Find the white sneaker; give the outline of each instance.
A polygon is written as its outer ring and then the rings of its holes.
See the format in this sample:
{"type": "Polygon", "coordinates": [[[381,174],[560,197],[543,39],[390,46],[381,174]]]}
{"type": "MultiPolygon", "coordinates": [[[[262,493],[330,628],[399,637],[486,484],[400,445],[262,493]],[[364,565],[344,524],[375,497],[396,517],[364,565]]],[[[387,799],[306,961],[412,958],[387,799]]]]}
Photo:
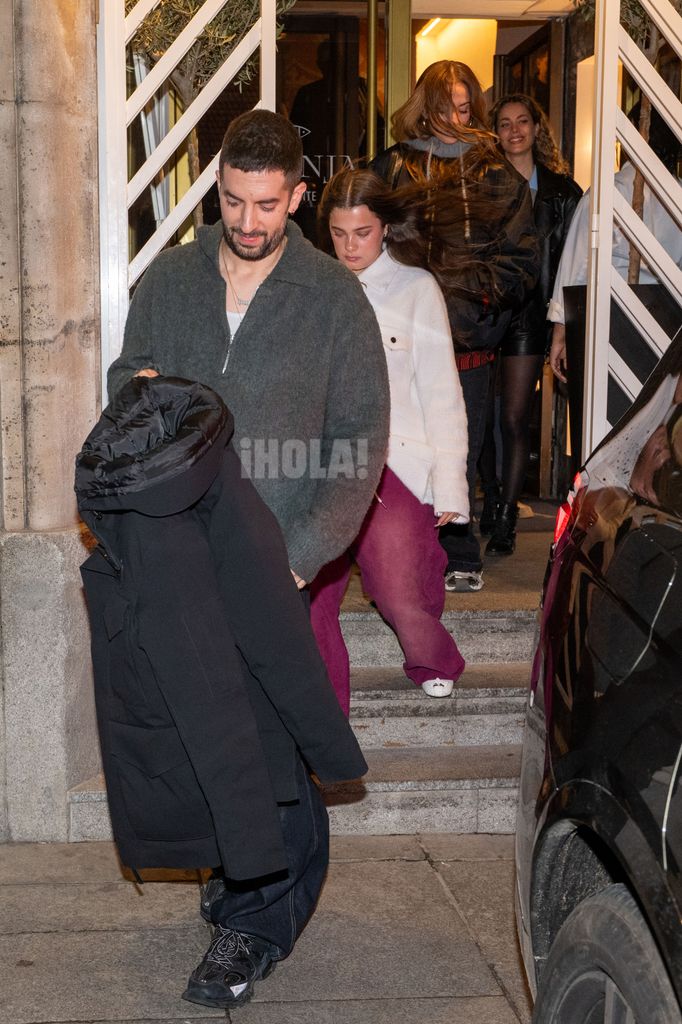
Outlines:
{"type": "Polygon", "coordinates": [[[451,570],[445,574],[445,590],[449,592],[475,592],[481,590],[484,584],[481,572],[469,571],[461,571],[451,570]]]}
{"type": "Polygon", "coordinates": [[[435,697],[447,697],[452,694],[454,686],[453,680],[447,679],[436,678],[427,680],[422,683],[422,689],[428,696],[435,697]]]}

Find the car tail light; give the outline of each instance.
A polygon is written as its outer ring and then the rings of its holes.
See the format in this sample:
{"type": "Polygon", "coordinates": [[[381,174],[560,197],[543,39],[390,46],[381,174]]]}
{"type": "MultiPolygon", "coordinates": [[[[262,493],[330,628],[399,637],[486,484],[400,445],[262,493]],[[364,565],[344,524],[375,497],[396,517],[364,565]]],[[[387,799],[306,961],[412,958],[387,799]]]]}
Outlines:
{"type": "Polygon", "coordinates": [[[556,517],[554,535],[554,544],[556,544],[564,533],[569,522],[573,503],[578,492],[583,484],[581,473],[579,471],[575,477],[571,488],[564,503],[560,507],[556,517]]]}
{"type": "Polygon", "coordinates": [[[565,530],[570,518],[571,503],[567,500],[560,507],[558,511],[555,523],[554,536],[554,545],[558,542],[565,530]]]}

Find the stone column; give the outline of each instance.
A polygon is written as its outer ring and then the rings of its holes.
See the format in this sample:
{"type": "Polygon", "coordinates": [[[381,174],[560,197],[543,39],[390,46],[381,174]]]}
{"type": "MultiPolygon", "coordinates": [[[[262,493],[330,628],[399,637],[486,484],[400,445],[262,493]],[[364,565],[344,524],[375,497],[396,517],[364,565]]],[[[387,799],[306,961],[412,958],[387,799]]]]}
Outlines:
{"type": "Polygon", "coordinates": [[[0,164],[0,511],[0,614],[3,696],[0,748],[0,837],[15,840],[64,840],[68,838],[67,791],[98,771],[99,758],[93,712],[88,633],[78,568],[86,553],[79,528],[73,491],[73,459],[96,418],[99,401],[97,171],[96,0],[8,0],[0,5],[0,140],[4,157],[0,164]]]}

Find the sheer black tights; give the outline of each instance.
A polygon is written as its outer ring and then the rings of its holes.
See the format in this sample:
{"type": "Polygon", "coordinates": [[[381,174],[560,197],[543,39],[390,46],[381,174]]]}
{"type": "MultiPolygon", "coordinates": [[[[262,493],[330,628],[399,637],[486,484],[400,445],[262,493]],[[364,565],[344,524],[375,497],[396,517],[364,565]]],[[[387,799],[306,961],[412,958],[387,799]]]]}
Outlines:
{"type": "Polygon", "coordinates": [[[521,494],[529,457],[529,415],[533,393],[543,362],[542,355],[518,355],[501,357],[501,405],[500,422],[503,446],[501,502],[516,502],[521,494]]]}
{"type": "Polygon", "coordinates": [[[496,390],[497,363],[493,363],[491,372],[489,376],[489,387],[486,402],[485,433],[477,467],[483,490],[485,494],[495,492],[495,500],[498,483],[497,478],[497,456],[495,436],[496,390]]]}

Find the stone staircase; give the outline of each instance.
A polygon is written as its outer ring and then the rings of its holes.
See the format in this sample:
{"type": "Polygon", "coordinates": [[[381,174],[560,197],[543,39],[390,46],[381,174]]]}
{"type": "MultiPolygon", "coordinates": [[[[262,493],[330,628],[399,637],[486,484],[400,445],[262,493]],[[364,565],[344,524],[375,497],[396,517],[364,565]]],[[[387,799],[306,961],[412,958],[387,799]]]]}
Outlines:
{"type": "Polygon", "coordinates": [[[534,611],[447,611],[442,619],[467,659],[467,667],[452,698],[436,699],[426,697],[402,675],[400,650],[394,637],[375,611],[344,612],[342,623],[353,666],[351,720],[369,764],[369,772],[361,782],[328,787],[327,795],[332,831],[343,834],[379,834],[433,832],[506,833],[514,831],[523,723],[536,616],[534,611]]]}
{"type": "MultiPolygon", "coordinates": [[[[326,790],[332,831],[337,834],[389,834],[439,832],[484,833],[510,833],[514,831],[525,704],[535,637],[538,605],[556,508],[548,504],[535,503],[535,519],[519,520],[516,553],[512,559],[488,559],[485,568],[486,586],[478,594],[447,594],[443,622],[455,637],[468,665],[452,698],[429,699],[402,674],[402,653],[395,637],[363,594],[357,574],[352,576],[340,617],[352,665],[351,721],[367,758],[369,770],[362,782],[336,785],[326,790]]],[[[72,841],[108,839],[111,835],[103,780],[98,775],[69,791],[69,836],[72,841]]]]}
{"type": "MultiPolygon", "coordinates": [[[[342,612],[342,624],[353,667],[351,721],[370,765],[364,781],[328,787],[327,795],[332,831],[337,834],[382,834],[427,832],[508,833],[514,830],[523,718],[536,618],[534,610],[448,610],[443,618],[467,660],[467,668],[452,698],[427,698],[401,674],[402,655],[394,636],[367,601],[350,603],[361,610],[342,612]]],[[[70,841],[110,839],[106,794],[100,776],[69,791],[70,841]]],[[[447,602],[461,604],[468,599],[456,595],[447,602]]]]}

